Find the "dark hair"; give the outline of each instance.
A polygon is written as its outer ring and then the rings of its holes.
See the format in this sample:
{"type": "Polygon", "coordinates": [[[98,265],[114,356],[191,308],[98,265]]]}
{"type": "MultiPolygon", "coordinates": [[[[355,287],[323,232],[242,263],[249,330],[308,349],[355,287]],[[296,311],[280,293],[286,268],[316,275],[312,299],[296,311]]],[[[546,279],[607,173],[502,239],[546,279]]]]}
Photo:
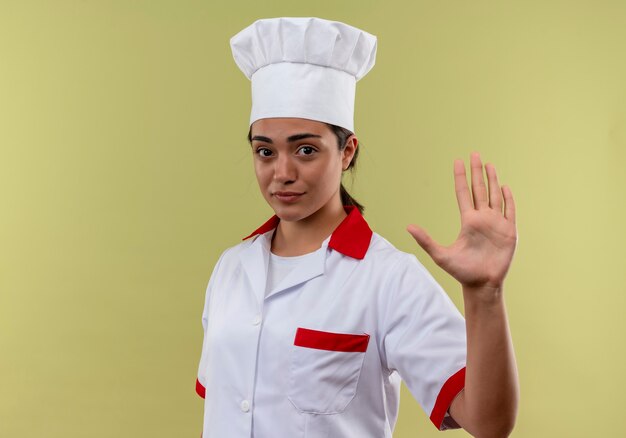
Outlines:
{"type": "MultiPolygon", "coordinates": [[[[339,150],[343,151],[347,144],[346,140],[354,133],[349,130],[339,126],[328,123],[324,123],[333,131],[336,137],[339,150]]],[[[355,206],[362,215],[364,213],[365,207],[354,199],[347,191],[341,182],[340,189],[340,194],[342,205],[348,205],[355,206]]],[[[351,170],[355,167],[360,147],[357,147],[351,161],[346,170],[351,170]]],[[[251,127],[250,128],[247,137],[249,143],[252,144],[251,127]]],[[[357,145],[360,146],[360,141],[357,145]]]]}
{"type": "MultiPolygon", "coordinates": [[[[334,133],[337,139],[339,150],[343,151],[347,145],[346,140],[354,133],[347,129],[333,124],[325,123],[334,133]]],[[[342,182],[340,185],[340,192],[341,200],[343,205],[353,205],[363,214],[365,207],[354,199],[347,191],[342,182]]],[[[360,148],[360,142],[358,142],[358,147],[356,149],[351,161],[346,170],[352,171],[356,164],[356,162],[360,148]]]]}

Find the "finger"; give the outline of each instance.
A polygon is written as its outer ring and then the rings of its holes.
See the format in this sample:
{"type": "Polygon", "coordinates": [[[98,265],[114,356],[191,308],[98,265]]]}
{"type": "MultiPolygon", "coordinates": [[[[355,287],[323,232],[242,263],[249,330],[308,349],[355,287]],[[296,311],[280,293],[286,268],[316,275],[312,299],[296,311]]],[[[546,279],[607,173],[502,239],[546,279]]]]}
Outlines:
{"type": "Polygon", "coordinates": [[[515,224],[516,220],[515,219],[515,212],[516,214],[515,204],[512,193],[511,189],[506,185],[502,187],[505,204],[504,217],[509,220],[510,220],[515,224]]]}
{"type": "Polygon", "coordinates": [[[463,161],[459,159],[454,161],[454,169],[455,189],[457,201],[461,214],[466,211],[473,208],[472,203],[471,197],[467,183],[466,175],[465,170],[465,166],[463,161]]]}
{"type": "Polygon", "coordinates": [[[422,228],[416,225],[411,224],[406,227],[408,232],[412,235],[419,245],[430,255],[433,260],[437,262],[441,257],[441,251],[442,247],[435,242],[422,228]]]}
{"type": "Polygon", "coordinates": [[[473,152],[470,156],[471,177],[474,206],[477,209],[488,207],[488,195],[483,176],[483,172],[481,160],[478,152],[473,152]]]}
{"type": "Polygon", "coordinates": [[[502,193],[499,185],[495,167],[490,163],[485,163],[485,170],[487,174],[489,190],[489,206],[495,210],[501,213],[502,211],[502,193]]]}

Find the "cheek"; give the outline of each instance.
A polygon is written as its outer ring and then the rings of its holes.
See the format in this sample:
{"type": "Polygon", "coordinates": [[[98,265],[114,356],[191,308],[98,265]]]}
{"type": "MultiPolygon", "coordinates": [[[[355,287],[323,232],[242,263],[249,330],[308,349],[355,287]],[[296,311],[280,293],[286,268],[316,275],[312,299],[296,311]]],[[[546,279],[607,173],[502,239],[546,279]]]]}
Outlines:
{"type": "Polygon", "coordinates": [[[268,170],[266,166],[263,166],[257,163],[255,163],[254,168],[256,178],[259,185],[262,188],[266,187],[269,183],[268,170]]]}
{"type": "Polygon", "coordinates": [[[314,183],[318,190],[318,191],[331,192],[337,189],[341,180],[341,168],[334,162],[326,162],[309,175],[309,179],[314,183]]]}

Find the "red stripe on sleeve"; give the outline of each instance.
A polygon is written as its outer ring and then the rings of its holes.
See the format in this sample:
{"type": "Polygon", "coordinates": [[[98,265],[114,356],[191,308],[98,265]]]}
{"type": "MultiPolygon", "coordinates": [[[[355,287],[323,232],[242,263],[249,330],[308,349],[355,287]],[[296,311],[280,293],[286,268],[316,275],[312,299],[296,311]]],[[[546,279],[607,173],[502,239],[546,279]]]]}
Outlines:
{"type": "Polygon", "coordinates": [[[431,412],[430,419],[437,429],[441,429],[441,427],[445,414],[456,395],[464,388],[465,382],[465,374],[466,368],[464,367],[448,378],[442,387],[438,395],[434,406],[431,412]]]}
{"type": "Polygon", "coordinates": [[[201,384],[199,380],[197,378],[196,383],[196,391],[198,395],[204,399],[205,397],[205,387],[201,384]]]}
{"type": "Polygon", "coordinates": [[[296,335],[294,341],[294,345],[303,347],[333,351],[352,352],[365,352],[369,341],[369,334],[364,334],[360,335],[336,333],[320,331],[303,328],[297,328],[296,335]]]}

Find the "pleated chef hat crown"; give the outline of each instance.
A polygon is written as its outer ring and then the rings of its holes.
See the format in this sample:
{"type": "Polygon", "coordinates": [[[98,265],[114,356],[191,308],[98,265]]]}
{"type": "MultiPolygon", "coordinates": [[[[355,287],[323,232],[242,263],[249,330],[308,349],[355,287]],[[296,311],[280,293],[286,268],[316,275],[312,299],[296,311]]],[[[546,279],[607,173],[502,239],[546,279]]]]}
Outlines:
{"type": "Polygon", "coordinates": [[[249,125],[258,119],[274,117],[296,117],[331,123],[354,131],[354,107],[356,82],[366,75],[375,64],[377,41],[375,36],[357,28],[340,22],[313,17],[281,17],[266,19],[259,19],[232,37],[230,43],[234,59],[237,65],[251,82],[252,94],[252,106],[249,125]]]}

